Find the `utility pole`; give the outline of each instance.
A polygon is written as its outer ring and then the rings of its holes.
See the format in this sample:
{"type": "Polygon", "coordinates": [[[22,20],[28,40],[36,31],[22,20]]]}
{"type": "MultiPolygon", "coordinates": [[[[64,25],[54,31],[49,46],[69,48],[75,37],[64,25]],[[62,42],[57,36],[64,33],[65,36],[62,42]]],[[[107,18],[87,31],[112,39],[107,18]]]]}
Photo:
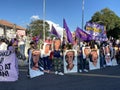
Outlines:
{"type": "Polygon", "coordinates": [[[84,27],[84,0],[82,0],[82,31],[84,27]]]}
{"type": "Polygon", "coordinates": [[[46,0],[43,0],[43,41],[45,41],[45,20],[46,10],[45,12],[46,8],[46,0]]]}

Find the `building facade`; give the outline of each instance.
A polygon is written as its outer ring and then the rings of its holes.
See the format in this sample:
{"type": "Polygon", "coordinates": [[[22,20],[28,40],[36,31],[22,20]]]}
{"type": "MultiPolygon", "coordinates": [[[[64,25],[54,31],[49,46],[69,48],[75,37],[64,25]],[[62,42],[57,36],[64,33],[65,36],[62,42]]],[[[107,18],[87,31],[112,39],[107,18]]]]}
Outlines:
{"type": "Polygon", "coordinates": [[[25,34],[26,30],[26,29],[22,27],[12,23],[5,20],[0,20],[0,36],[3,36],[7,38],[15,38],[17,34],[18,35],[27,35],[25,34]]]}

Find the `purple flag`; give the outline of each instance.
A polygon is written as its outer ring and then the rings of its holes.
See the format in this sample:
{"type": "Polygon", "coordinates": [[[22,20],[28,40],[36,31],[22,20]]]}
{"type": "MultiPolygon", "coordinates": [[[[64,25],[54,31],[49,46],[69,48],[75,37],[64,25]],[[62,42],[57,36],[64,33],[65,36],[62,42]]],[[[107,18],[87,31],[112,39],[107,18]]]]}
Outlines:
{"type": "Polygon", "coordinates": [[[53,34],[57,37],[60,38],[60,36],[57,32],[54,26],[52,24],[51,34],[53,34]]]}
{"type": "Polygon", "coordinates": [[[93,40],[103,40],[100,38],[106,38],[108,36],[103,32],[107,31],[105,30],[105,26],[98,24],[94,22],[90,23],[92,22],[87,22],[85,28],[86,26],[86,32],[87,32],[91,35],[93,40]]]}
{"type": "Polygon", "coordinates": [[[91,36],[87,33],[78,27],[77,28],[75,32],[76,37],[81,38],[83,40],[91,40],[91,36]]]}
{"type": "Polygon", "coordinates": [[[67,37],[67,39],[69,43],[73,43],[72,34],[69,29],[65,20],[64,18],[63,21],[63,28],[65,29],[67,37]]]}

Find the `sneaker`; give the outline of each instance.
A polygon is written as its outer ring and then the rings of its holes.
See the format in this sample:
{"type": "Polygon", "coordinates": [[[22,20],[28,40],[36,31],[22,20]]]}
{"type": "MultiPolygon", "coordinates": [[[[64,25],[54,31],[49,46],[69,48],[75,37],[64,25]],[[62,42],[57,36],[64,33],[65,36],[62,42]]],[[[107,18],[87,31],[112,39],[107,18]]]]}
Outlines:
{"type": "Polygon", "coordinates": [[[86,69],[83,70],[86,72],[88,72],[88,70],[86,69]]]}
{"type": "Polygon", "coordinates": [[[81,68],[79,71],[80,72],[82,72],[81,68]]]}
{"type": "Polygon", "coordinates": [[[58,75],[65,75],[61,72],[59,72],[58,75]]]}
{"type": "Polygon", "coordinates": [[[58,74],[58,71],[55,71],[55,74],[58,74]]]}

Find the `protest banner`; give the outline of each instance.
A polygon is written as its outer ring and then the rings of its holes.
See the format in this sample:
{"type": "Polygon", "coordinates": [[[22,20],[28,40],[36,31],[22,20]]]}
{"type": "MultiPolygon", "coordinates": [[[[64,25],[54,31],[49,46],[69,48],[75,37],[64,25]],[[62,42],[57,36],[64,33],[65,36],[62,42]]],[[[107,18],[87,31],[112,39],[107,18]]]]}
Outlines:
{"type": "Polygon", "coordinates": [[[95,40],[106,41],[107,40],[106,29],[104,25],[101,25],[94,22],[93,23],[89,22],[87,22],[85,26],[86,32],[91,35],[93,40],[95,40]]]}
{"type": "Polygon", "coordinates": [[[89,61],[89,69],[92,70],[96,69],[100,69],[100,63],[99,50],[97,49],[92,49],[89,56],[90,60],[89,61]]]}
{"type": "Polygon", "coordinates": [[[64,54],[64,73],[73,73],[77,72],[77,51],[75,50],[66,50],[64,54]]]}
{"type": "Polygon", "coordinates": [[[0,81],[14,81],[18,80],[18,64],[16,60],[16,56],[14,52],[12,51],[7,50],[3,51],[0,51],[0,81]]]}
{"type": "Polygon", "coordinates": [[[29,70],[30,78],[33,78],[44,74],[43,69],[41,66],[41,62],[40,59],[41,61],[40,56],[40,51],[36,50],[35,50],[31,52],[30,50],[29,57],[29,70]]]}

